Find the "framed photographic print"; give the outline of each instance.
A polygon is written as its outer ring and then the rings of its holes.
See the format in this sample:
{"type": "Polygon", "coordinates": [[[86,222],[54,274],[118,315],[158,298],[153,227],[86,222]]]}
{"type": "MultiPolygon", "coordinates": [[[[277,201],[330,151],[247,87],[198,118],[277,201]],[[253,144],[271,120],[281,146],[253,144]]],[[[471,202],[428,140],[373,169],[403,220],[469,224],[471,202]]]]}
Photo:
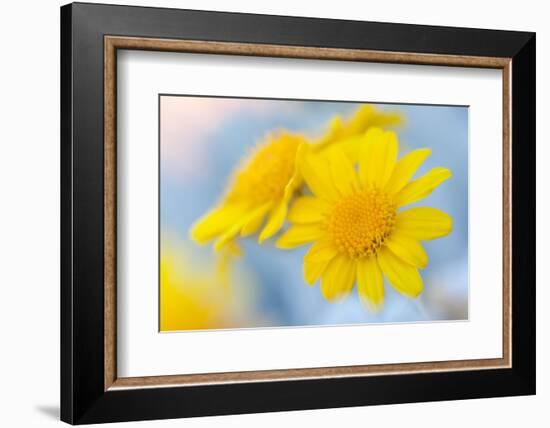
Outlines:
{"type": "Polygon", "coordinates": [[[74,3],[61,8],[61,222],[61,419],[75,424],[535,394],[535,37],[534,33],[74,3]]]}

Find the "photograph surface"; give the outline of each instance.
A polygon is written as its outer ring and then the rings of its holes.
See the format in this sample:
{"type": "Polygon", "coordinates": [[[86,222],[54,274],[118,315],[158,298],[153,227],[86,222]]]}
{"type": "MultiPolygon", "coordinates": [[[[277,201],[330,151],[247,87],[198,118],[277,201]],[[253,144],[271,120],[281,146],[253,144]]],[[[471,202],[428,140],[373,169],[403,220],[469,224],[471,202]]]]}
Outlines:
{"type": "Polygon", "coordinates": [[[257,99],[160,94],[159,99],[159,161],[160,165],[159,242],[160,332],[214,329],[268,328],[379,323],[455,321],[468,320],[468,107],[460,106],[382,104],[311,100],[257,99]]]}

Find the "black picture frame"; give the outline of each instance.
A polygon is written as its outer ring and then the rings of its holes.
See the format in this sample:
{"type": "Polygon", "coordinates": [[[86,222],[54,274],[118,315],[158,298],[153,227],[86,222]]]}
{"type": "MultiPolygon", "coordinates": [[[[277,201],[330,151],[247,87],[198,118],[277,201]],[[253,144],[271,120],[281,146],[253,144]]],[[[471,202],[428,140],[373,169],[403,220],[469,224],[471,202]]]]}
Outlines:
{"type": "Polygon", "coordinates": [[[535,394],[535,127],[535,33],[260,15],[74,3],[61,7],[61,420],[77,424],[338,407],[535,394]],[[481,56],[512,58],[511,110],[512,116],[511,154],[513,175],[511,199],[512,207],[512,345],[512,364],[510,368],[354,377],[133,389],[104,390],[104,146],[104,35],[355,49],[429,54],[481,56]]]}

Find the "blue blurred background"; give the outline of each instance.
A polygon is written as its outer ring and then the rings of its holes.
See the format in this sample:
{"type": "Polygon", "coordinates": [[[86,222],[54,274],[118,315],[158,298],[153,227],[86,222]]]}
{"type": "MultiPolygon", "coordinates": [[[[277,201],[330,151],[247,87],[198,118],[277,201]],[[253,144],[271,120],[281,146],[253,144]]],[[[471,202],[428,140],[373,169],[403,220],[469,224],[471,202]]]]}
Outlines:
{"type": "MultiPolygon", "coordinates": [[[[465,320],[468,316],[468,107],[386,104],[373,104],[380,110],[398,112],[404,116],[405,123],[395,128],[399,136],[400,156],[415,148],[430,147],[433,153],[417,172],[417,176],[436,166],[451,168],[453,176],[430,195],[414,205],[435,207],[444,210],[454,218],[454,230],[448,237],[423,243],[430,259],[428,267],[422,271],[425,289],[418,299],[412,300],[400,295],[387,283],[385,287],[386,298],[383,309],[376,313],[369,312],[359,301],[356,290],[343,303],[327,303],[323,298],[318,286],[310,287],[303,281],[302,266],[306,247],[290,251],[277,250],[271,241],[259,246],[254,237],[243,240],[244,256],[236,261],[231,273],[232,295],[213,303],[211,289],[208,296],[193,295],[197,305],[205,306],[205,322],[195,323],[183,313],[186,309],[183,305],[176,330],[203,328],[231,328],[409,322],[444,320],[465,320]]],[[[170,250],[181,274],[177,286],[184,295],[187,278],[201,278],[215,288],[215,256],[211,246],[200,246],[189,239],[189,230],[192,224],[214,206],[222,195],[232,171],[254,145],[271,131],[283,128],[317,137],[336,113],[348,118],[360,104],[337,102],[232,99],[173,96],[160,96],[160,207],[161,257],[170,250]]]]}

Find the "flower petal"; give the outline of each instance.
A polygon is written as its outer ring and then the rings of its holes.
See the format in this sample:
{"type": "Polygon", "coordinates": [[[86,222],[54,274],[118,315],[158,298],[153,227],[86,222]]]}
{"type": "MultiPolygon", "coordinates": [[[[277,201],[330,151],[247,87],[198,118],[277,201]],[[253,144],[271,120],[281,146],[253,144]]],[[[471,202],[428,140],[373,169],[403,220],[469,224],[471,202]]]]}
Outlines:
{"type": "Polygon", "coordinates": [[[300,171],[310,190],[317,196],[330,201],[336,200],[338,197],[338,193],[333,185],[331,176],[330,175],[328,162],[319,155],[312,154],[310,150],[302,150],[302,153],[298,159],[300,171]]]}
{"type": "Polygon", "coordinates": [[[326,154],[329,160],[330,171],[333,183],[341,196],[346,196],[355,193],[359,187],[356,172],[352,163],[342,150],[337,147],[329,150],[326,154]]]}
{"type": "Polygon", "coordinates": [[[416,267],[422,268],[422,269],[426,267],[428,263],[428,257],[420,242],[416,239],[399,232],[398,230],[394,230],[394,231],[385,242],[385,244],[392,252],[395,255],[404,261],[416,267]]]}
{"type": "Polygon", "coordinates": [[[394,199],[395,203],[399,206],[410,204],[415,202],[427,196],[440,184],[452,176],[451,170],[441,167],[436,167],[421,177],[409,183],[395,195],[394,199]]]}
{"type": "Polygon", "coordinates": [[[302,181],[302,175],[300,171],[299,164],[304,154],[308,149],[308,143],[300,143],[296,151],[294,171],[292,176],[289,181],[286,185],[284,190],[284,194],[283,198],[287,203],[293,195],[296,189],[301,185],[302,181]]]}
{"type": "Polygon", "coordinates": [[[377,262],[375,257],[367,257],[369,258],[360,259],[357,264],[357,280],[358,292],[362,302],[368,307],[375,310],[379,309],[383,302],[384,298],[384,285],[382,272],[377,262]]]}
{"type": "Polygon", "coordinates": [[[393,287],[399,292],[409,297],[415,298],[423,291],[423,283],[422,278],[416,268],[398,258],[387,248],[382,247],[377,254],[377,261],[383,273],[393,287]]]}
{"type": "Polygon", "coordinates": [[[244,221],[239,221],[235,223],[220,236],[216,241],[214,245],[215,252],[220,252],[224,247],[224,246],[233,241],[235,237],[239,234],[239,232],[243,226],[244,221]]]}
{"type": "MultiPolygon", "coordinates": [[[[241,232],[247,228],[252,227],[251,224],[255,222],[258,223],[262,221],[265,213],[271,204],[264,204],[268,207],[262,206],[254,209],[247,213],[242,215],[240,218],[235,220],[234,224],[225,231],[218,239],[215,243],[214,247],[215,251],[220,251],[225,245],[229,243],[241,232]],[[258,220],[258,214],[262,214],[261,215],[258,220]]],[[[283,220],[284,222],[284,215],[283,220]]]]}
{"type": "Polygon", "coordinates": [[[304,196],[296,199],[291,206],[287,217],[290,222],[299,224],[320,222],[323,218],[323,214],[329,207],[328,203],[323,199],[311,196],[304,196]]]}
{"type": "Polygon", "coordinates": [[[337,251],[330,241],[326,240],[315,241],[304,257],[304,278],[308,284],[313,285],[318,279],[324,271],[329,262],[337,255],[337,251]]]}
{"type": "Polygon", "coordinates": [[[448,214],[436,208],[424,207],[415,207],[399,213],[396,218],[395,230],[419,240],[430,240],[442,237],[447,235],[452,231],[453,225],[452,217],[448,214]]]}
{"type": "Polygon", "coordinates": [[[321,150],[332,144],[335,140],[339,139],[342,133],[343,125],[342,119],[338,114],[331,119],[326,131],[326,134],[317,142],[313,146],[315,150],[321,150]]]}
{"type": "Polygon", "coordinates": [[[254,209],[247,213],[242,215],[240,218],[235,220],[234,224],[223,233],[218,239],[215,243],[214,248],[216,251],[220,251],[225,245],[231,241],[241,232],[247,228],[255,226],[250,223],[259,223],[263,220],[263,216],[271,204],[266,204],[268,207],[266,208],[263,206],[254,209]],[[261,217],[257,218],[260,213],[261,217]]]}
{"type": "Polygon", "coordinates": [[[324,233],[321,229],[319,223],[314,224],[298,225],[292,225],[288,230],[283,233],[276,243],[276,247],[282,249],[291,249],[308,243],[316,240],[322,237],[324,233]]]}
{"type": "Polygon", "coordinates": [[[354,163],[358,163],[362,149],[362,144],[364,140],[363,135],[355,135],[357,136],[347,137],[344,139],[338,141],[337,146],[340,150],[342,150],[347,157],[354,163]]]}
{"type": "Polygon", "coordinates": [[[283,224],[286,216],[287,210],[287,200],[282,200],[272,208],[267,222],[259,236],[258,241],[259,243],[263,243],[267,239],[273,236],[279,231],[283,224]]]}
{"type": "Polygon", "coordinates": [[[341,129],[339,136],[340,138],[354,135],[364,133],[369,127],[374,126],[374,120],[383,113],[378,112],[373,105],[367,104],[359,106],[350,118],[346,120],[341,129]]]}
{"type": "Polygon", "coordinates": [[[386,127],[403,123],[404,119],[402,115],[396,112],[379,111],[373,105],[365,104],[357,109],[352,116],[344,121],[340,116],[335,116],[331,121],[325,135],[318,142],[313,145],[315,150],[320,151],[336,145],[344,150],[345,154],[355,163],[359,160],[359,154],[363,139],[362,137],[369,128],[374,127],[386,128],[386,127]]]}
{"type": "Polygon", "coordinates": [[[385,187],[386,191],[391,194],[396,193],[404,187],[416,172],[419,167],[431,153],[431,150],[427,148],[421,148],[413,151],[402,157],[396,164],[391,177],[385,187]]]}
{"type": "Polygon", "coordinates": [[[240,218],[246,211],[246,206],[243,204],[223,204],[201,218],[192,228],[190,234],[192,239],[199,243],[205,243],[219,236],[234,225],[235,220],[240,218]]]}
{"type": "Polygon", "coordinates": [[[257,232],[261,225],[264,219],[266,214],[272,206],[272,203],[267,203],[257,208],[252,212],[243,226],[240,232],[241,236],[245,237],[253,234],[257,232]]]}
{"type": "Polygon", "coordinates": [[[364,136],[363,147],[360,154],[359,169],[361,184],[379,188],[383,188],[391,176],[395,166],[398,150],[397,135],[391,131],[384,131],[379,128],[370,128],[364,136]]]}
{"type": "Polygon", "coordinates": [[[349,294],[355,281],[356,271],[356,262],[345,255],[339,255],[332,259],[326,268],[322,275],[321,282],[321,290],[323,295],[327,301],[341,300],[349,294]]]}

